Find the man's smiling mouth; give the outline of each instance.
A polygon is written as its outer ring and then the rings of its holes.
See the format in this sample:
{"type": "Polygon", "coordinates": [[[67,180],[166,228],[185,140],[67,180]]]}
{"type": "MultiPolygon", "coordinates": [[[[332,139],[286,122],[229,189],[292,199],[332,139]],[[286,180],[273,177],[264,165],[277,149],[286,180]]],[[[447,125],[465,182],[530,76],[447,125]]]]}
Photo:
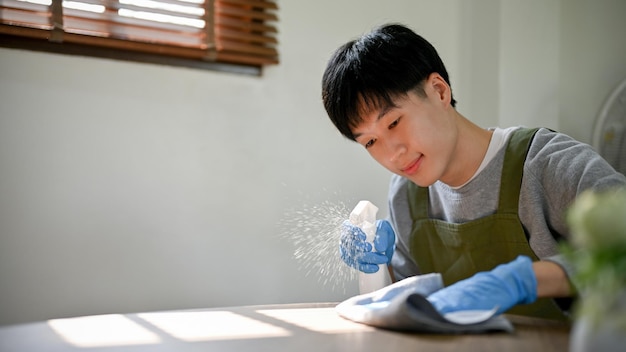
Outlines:
{"type": "Polygon", "coordinates": [[[401,169],[402,172],[409,175],[414,174],[419,168],[421,164],[423,157],[422,155],[401,169]]]}

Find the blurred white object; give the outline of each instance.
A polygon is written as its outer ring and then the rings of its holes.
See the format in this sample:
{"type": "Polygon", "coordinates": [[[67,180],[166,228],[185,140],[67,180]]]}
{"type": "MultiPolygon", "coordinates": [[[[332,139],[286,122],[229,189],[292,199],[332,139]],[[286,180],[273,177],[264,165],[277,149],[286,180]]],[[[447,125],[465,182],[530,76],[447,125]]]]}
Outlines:
{"type": "Polygon", "coordinates": [[[626,175],[626,78],[613,90],[602,107],[596,121],[592,138],[592,144],[598,153],[602,156],[619,172],[626,175]]]}

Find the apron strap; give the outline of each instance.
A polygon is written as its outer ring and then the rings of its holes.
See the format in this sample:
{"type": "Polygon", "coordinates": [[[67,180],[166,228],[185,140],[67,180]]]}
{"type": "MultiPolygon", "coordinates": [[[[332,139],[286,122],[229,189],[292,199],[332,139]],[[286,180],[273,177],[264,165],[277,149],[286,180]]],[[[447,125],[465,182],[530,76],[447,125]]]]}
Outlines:
{"type": "Polygon", "coordinates": [[[528,150],[538,128],[533,129],[521,128],[512,133],[508,143],[503,164],[499,197],[498,213],[518,214],[518,209],[519,197],[522,181],[524,164],[528,150]]]}
{"type": "Polygon", "coordinates": [[[421,187],[417,185],[411,181],[408,181],[408,189],[409,195],[414,194],[416,196],[409,196],[409,206],[411,215],[413,220],[418,219],[424,219],[429,218],[428,213],[429,203],[429,191],[428,187],[421,187]]]}

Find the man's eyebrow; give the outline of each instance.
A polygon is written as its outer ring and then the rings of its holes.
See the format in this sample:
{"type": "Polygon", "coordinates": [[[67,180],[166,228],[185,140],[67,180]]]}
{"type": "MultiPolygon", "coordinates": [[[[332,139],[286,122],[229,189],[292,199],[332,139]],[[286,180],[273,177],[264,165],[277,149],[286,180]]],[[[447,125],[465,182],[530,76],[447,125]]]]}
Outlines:
{"type": "Polygon", "coordinates": [[[377,117],[377,121],[381,119],[388,113],[393,109],[397,107],[395,104],[387,104],[381,108],[377,117]]]}
{"type": "MultiPolygon", "coordinates": [[[[381,119],[388,113],[395,108],[397,108],[398,107],[394,104],[385,104],[381,109],[378,114],[377,117],[377,121],[379,121],[381,119]]],[[[356,139],[362,135],[361,133],[356,133],[358,134],[353,134],[354,139],[356,139]]]]}

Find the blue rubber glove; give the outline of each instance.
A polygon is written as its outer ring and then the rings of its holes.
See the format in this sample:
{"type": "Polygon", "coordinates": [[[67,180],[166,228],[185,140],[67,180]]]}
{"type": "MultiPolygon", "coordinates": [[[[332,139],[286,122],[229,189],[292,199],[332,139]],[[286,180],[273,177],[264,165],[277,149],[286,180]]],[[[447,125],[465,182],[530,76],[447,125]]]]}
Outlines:
{"type": "Polygon", "coordinates": [[[395,247],[395,233],[390,223],[386,220],[376,220],[376,235],[373,242],[375,251],[372,251],[372,244],[366,242],[366,235],[359,227],[352,225],[347,219],[342,225],[341,236],[339,250],[342,260],[349,266],[366,273],[373,273],[379,271],[379,264],[386,264],[390,263],[395,247]]]}
{"type": "Polygon", "coordinates": [[[497,306],[499,315],[518,304],[526,304],[535,302],[537,298],[537,284],[530,257],[518,256],[514,261],[500,265],[490,271],[480,272],[469,278],[462,280],[431,294],[427,298],[441,314],[464,310],[490,310],[497,306]]]}

